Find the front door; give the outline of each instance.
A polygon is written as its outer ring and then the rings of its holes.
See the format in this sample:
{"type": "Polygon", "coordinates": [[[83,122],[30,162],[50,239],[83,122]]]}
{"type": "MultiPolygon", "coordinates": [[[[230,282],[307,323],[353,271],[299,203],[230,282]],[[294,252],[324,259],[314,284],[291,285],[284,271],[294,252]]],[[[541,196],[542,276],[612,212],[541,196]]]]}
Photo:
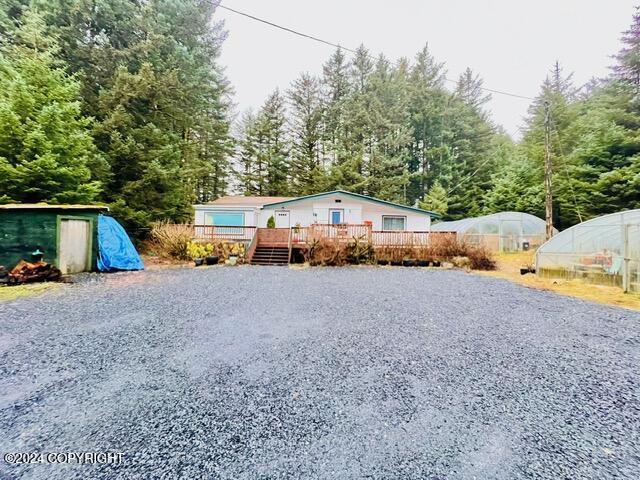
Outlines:
{"type": "Polygon", "coordinates": [[[63,219],[60,221],[59,242],[59,267],[63,274],[83,272],[90,269],[90,253],[91,229],[89,220],[63,219]]]}
{"type": "Polygon", "coordinates": [[[287,210],[276,210],[275,213],[275,228],[290,228],[290,212],[287,210]]]}
{"type": "Polygon", "coordinates": [[[343,218],[343,210],[341,209],[333,209],[329,211],[330,215],[330,224],[335,225],[336,225],[344,223],[343,218]]]}

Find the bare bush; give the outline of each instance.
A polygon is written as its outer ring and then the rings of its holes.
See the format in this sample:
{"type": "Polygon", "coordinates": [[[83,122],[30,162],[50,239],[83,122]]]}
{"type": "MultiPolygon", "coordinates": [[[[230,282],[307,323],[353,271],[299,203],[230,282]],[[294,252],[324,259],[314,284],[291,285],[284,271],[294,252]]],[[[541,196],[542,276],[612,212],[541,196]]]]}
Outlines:
{"type": "Polygon", "coordinates": [[[152,226],[150,234],[151,246],[158,256],[166,258],[171,258],[181,260],[188,260],[187,246],[194,236],[194,232],[192,226],[181,224],[171,224],[167,222],[154,222],[152,226]]]}
{"type": "Polygon", "coordinates": [[[417,247],[409,246],[400,246],[396,247],[390,246],[380,247],[375,250],[375,259],[391,262],[399,262],[403,260],[424,260],[432,262],[435,261],[451,261],[456,258],[456,264],[468,266],[473,269],[482,270],[494,270],[496,267],[495,263],[487,249],[481,246],[471,245],[463,241],[459,241],[454,235],[438,235],[431,238],[429,244],[417,247]]]}
{"type": "Polygon", "coordinates": [[[321,237],[310,240],[309,247],[305,253],[305,261],[314,266],[318,265],[327,266],[341,266],[349,264],[358,264],[369,263],[373,260],[374,256],[373,246],[363,237],[354,237],[347,242],[337,239],[333,239],[324,237],[321,237]]]}

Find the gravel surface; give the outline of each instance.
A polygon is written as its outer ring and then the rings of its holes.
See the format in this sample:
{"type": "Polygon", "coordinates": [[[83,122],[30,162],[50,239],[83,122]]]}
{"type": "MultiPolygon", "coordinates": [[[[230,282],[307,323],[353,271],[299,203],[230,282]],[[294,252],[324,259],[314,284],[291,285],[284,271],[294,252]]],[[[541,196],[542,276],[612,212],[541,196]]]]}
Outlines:
{"type": "Polygon", "coordinates": [[[80,277],[82,281],[33,298],[0,303],[0,452],[122,452],[120,464],[94,465],[0,465],[0,478],[72,479],[97,478],[261,478],[582,479],[636,478],[640,477],[640,314],[521,287],[501,280],[459,272],[403,268],[370,268],[203,267],[80,277]]]}

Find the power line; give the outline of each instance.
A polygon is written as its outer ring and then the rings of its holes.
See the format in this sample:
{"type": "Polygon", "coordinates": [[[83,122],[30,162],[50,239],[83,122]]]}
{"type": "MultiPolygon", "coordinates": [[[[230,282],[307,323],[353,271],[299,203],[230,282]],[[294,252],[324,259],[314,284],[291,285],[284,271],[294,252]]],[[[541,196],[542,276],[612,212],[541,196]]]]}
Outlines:
{"type": "Polygon", "coordinates": [[[455,190],[473,177],[480,171],[482,167],[492,160],[492,156],[488,156],[486,160],[481,163],[473,172],[465,177],[457,184],[447,192],[447,195],[451,194],[455,190]]]}
{"type": "Polygon", "coordinates": [[[350,49],[329,41],[286,27],[280,25],[244,12],[239,11],[221,4],[220,2],[217,7],[230,11],[237,14],[285,31],[302,37],[328,45],[333,47],[340,48],[344,50],[349,52],[356,53],[356,50],[350,49]]]}
{"type": "MultiPolygon", "coordinates": [[[[287,32],[298,36],[353,53],[357,53],[357,50],[346,47],[336,43],[283,26],[256,16],[226,6],[219,3],[215,6],[226,10],[253,20],[287,32]]],[[[488,92],[520,99],[531,100],[535,98],[509,92],[484,87],[480,87],[480,89],[488,92]]],[[[457,85],[457,81],[446,77],[442,77],[447,81],[457,85]]],[[[371,55],[367,55],[372,59],[375,58],[371,55]]]]}
{"type": "MultiPolygon", "coordinates": [[[[217,7],[221,8],[236,14],[284,31],[301,37],[355,54],[358,53],[357,50],[343,46],[339,44],[287,27],[278,24],[256,16],[225,6],[218,2],[217,7]]],[[[484,87],[480,87],[481,90],[501,95],[533,101],[535,98],[509,92],[484,87]]],[[[491,159],[490,157],[483,162],[470,174],[466,176],[447,193],[450,194],[478,173],[484,165],[486,165],[491,159]]],[[[443,76],[444,80],[452,83],[457,84],[457,81],[443,76]]],[[[371,60],[376,60],[371,54],[366,54],[371,60]]]]}
{"type": "Polygon", "coordinates": [[[569,186],[571,192],[578,217],[579,221],[582,222],[582,217],[577,197],[568,168],[566,158],[560,136],[557,127],[556,123],[551,112],[550,113],[550,123],[553,130],[557,138],[559,148],[562,159],[562,163],[564,167],[565,174],[567,178],[569,186]]]}

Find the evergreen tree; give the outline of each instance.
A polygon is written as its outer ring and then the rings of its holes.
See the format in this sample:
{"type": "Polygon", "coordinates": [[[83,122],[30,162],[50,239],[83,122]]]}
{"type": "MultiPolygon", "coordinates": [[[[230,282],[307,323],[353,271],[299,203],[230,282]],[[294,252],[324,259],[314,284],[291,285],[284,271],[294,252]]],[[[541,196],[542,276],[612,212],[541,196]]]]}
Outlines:
{"type": "Polygon", "coordinates": [[[370,148],[363,165],[366,180],[364,190],[369,195],[396,202],[407,203],[406,190],[409,180],[407,165],[410,153],[409,145],[412,137],[408,120],[409,116],[406,72],[392,69],[389,62],[384,56],[380,56],[370,77],[369,124],[372,136],[370,148]]]}
{"type": "Polygon", "coordinates": [[[321,89],[323,97],[322,108],[323,112],[322,141],[322,155],[326,160],[325,165],[339,164],[345,158],[344,146],[345,102],[351,90],[347,60],[342,50],[338,48],[323,66],[323,75],[321,83],[321,89]]]}
{"type": "Polygon", "coordinates": [[[257,158],[258,139],[257,138],[256,117],[250,110],[243,113],[239,126],[239,131],[237,144],[238,148],[237,153],[237,167],[234,172],[238,182],[239,192],[246,196],[252,196],[257,195],[259,178],[260,176],[255,174],[261,171],[255,169],[257,158]]]}
{"type": "Polygon", "coordinates": [[[5,41],[1,44],[0,69],[0,201],[70,203],[89,203],[97,199],[101,190],[101,183],[95,178],[99,174],[106,179],[107,172],[93,144],[90,132],[91,119],[82,116],[79,98],[80,84],[74,76],[68,74],[63,62],[56,59],[59,49],[56,39],[45,33],[45,25],[41,16],[29,9],[21,18],[21,26],[15,31],[11,42],[5,41]]]}
{"type": "Polygon", "coordinates": [[[268,195],[275,196],[288,195],[290,191],[289,141],[286,137],[286,125],[284,97],[276,89],[268,98],[256,117],[246,112],[243,118],[241,127],[239,159],[240,168],[238,172],[241,191],[246,195],[268,195]]]}
{"type": "Polygon", "coordinates": [[[440,183],[436,180],[429,190],[424,200],[419,203],[419,207],[439,214],[442,216],[446,216],[448,209],[448,198],[447,191],[442,187],[440,183]]]}
{"type": "Polygon", "coordinates": [[[324,183],[322,177],[325,170],[321,149],[322,129],[322,101],[319,80],[306,73],[296,79],[288,93],[291,107],[290,124],[290,132],[292,140],[292,158],[291,169],[292,183],[296,192],[301,195],[313,193],[321,190],[324,183]]]}
{"type": "Polygon", "coordinates": [[[288,195],[290,191],[290,159],[289,154],[290,146],[286,133],[285,99],[278,89],[269,96],[262,109],[258,122],[259,136],[262,143],[261,156],[266,168],[266,183],[262,190],[268,195],[288,195]]]}
{"type": "Polygon", "coordinates": [[[637,96],[640,91],[640,7],[636,7],[636,11],[633,16],[632,24],[628,31],[624,31],[622,39],[623,47],[615,57],[617,63],[613,70],[617,78],[632,86],[637,96]]]}
{"type": "Polygon", "coordinates": [[[10,0],[11,5],[0,20],[0,30],[13,42],[16,26],[22,21],[25,4],[31,4],[40,12],[45,24],[45,33],[55,36],[60,45],[53,57],[65,63],[79,85],[82,113],[94,118],[94,142],[108,163],[112,173],[99,175],[104,187],[103,199],[112,204],[112,211],[137,233],[155,219],[190,220],[192,203],[212,200],[225,192],[230,175],[229,154],[233,147],[228,130],[229,86],[217,62],[221,44],[225,37],[221,24],[213,20],[214,3],[197,0],[154,0],[147,2],[124,0],[95,0],[88,2],[61,0],[10,0]]]}
{"type": "Polygon", "coordinates": [[[451,150],[447,143],[449,137],[444,133],[448,120],[448,107],[450,100],[450,96],[443,87],[445,72],[443,63],[437,62],[426,46],[416,55],[416,60],[410,71],[409,95],[410,103],[409,115],[413,139],[411,145],[411,156],[408,167],[411,177],[408,196],[410,202],[424,199],[429,187],[440,175],[440,167],[451,154],[451,150]]]}
{"type": "Polygon", "coordinates": [[[483,88],[483,80],[468,67],[459,77],[456,87],[456,93],[461,100],[466,104],[470,106],[476,111],[480,112],[482,108],[491,98],[491,94],[486,94],[483,88]]]}

